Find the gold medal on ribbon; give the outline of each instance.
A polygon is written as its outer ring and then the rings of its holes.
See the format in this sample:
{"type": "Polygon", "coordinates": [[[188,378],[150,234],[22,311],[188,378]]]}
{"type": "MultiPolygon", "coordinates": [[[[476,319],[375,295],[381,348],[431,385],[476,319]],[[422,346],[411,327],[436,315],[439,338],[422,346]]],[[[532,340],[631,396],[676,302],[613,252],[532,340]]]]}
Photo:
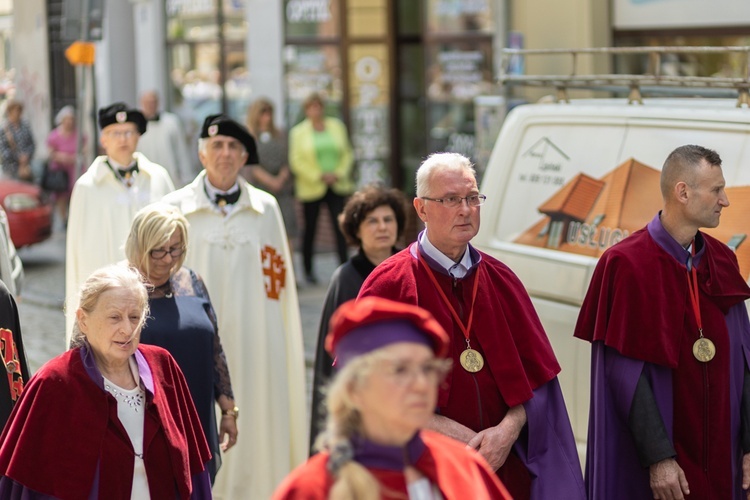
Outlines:
{"type": "Polygon", "coordinates": [[[220,199],[217,204],[220,208],[224,208],[227,204],[227,201],[224,199],[220,199]]]}
{"type": "Polygon", "coordinates": [[[463,368],[467,371],[471,373],[475,373],[481,370],[484,365],[484,361],[482,355],[478,351],[468,348],[461,353],[460,358],[460,363],[463,368]]]}
{"type": "Polygon", "coordinates": [[[694,357],[700,362],[706,363],[712,360],[715,356],[716,352],[716,348],[713,342],[709,338],[701,337],[695,341],[692,348],[694,357]]]}

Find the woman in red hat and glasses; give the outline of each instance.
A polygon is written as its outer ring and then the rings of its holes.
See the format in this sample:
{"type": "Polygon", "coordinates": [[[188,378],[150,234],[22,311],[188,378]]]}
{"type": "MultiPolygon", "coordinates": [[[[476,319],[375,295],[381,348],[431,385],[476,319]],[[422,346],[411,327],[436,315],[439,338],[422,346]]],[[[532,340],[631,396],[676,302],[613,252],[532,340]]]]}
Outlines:
{"type": "Polygon", "coordinates": [[[273,499],[419,499],[432,500],[461,498],[484,499],[510,499],[508,493],[477,452],[450,438],[422,429],[432,417],[436,404],[438,385],[451,366],[447,360],[448,338],[443,329],[425,309],[375,297],[368,297],[343,304],[332,317],[325,348],[335,357],[336,375],[327,394],[328,415],[326,429],[319,442],[322,451],[291,473],[275,492],[273,499]]]}

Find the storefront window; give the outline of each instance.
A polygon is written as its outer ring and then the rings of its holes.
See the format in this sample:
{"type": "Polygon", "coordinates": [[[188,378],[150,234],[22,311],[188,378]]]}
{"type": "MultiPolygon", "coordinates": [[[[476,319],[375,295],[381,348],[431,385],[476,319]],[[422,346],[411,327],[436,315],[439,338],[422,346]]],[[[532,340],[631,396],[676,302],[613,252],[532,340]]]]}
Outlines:
{"type": "Polygon", "coordinates": [[[285,33],[288,38],[304,37],[327,38],[337,37],[341,34],[339,30],[340,18],[339,0],[284,0],[284,12],[286,25],[285,33]]]}
{"type": "Polygon", "coordinates": [[[251,92],[246,62],[245,41],[247,34],[243,0],[167,0],[166,6],[167,18],[167,38],[171,85],[169,100],[170,108],[181,115],[191,140],[195,140],[206,115],[224,112],[243,123],[251,92]]]}
{"type": "Polygon", "coordinates": [[[427,70],[428,126],[429,133],[428,146],[429,151],[453,151],[472,157],[474,153],[474,98],[492,92],[491,41],[484,42],[462,42],[435,44],[428,49],[427,61],[433,61],[427,70]]]}
{"type": "Polygon", "coordinates": [[[494,29],[492,10],[493,0],[427,0],[427,30],[431,33],[492,33],[494,29]]]}
{"type": "Polygon", "coordinates": [[[338,117],[342,115],[343,93],[341,62],[338,46],[332,45],[326,45],[306,46],[288,45],[284,50],[285,64],[285,73],[287,96],[287,123],[291,125],[296,124],[304,118],[304,114],[301,108],[302,103],[307,96],[314,92],[320,93],[326,101],[326,114],[338,117]]]}

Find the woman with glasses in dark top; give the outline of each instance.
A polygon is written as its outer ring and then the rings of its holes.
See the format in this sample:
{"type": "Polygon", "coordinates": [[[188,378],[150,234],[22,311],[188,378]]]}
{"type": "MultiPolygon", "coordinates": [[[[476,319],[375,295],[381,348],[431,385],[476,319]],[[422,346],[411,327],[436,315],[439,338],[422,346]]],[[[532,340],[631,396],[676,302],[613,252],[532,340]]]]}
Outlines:
{"type": "Polygon", "coordinates": [[[187,221],[175,207],[161,203],[154,203],[143,208],[135,216],[125,246],[125,251],[129,264],[140,271],[148,285],[150,313],[141,335],[141,343],[157,345],[168,350],[183,371],[213,457],[208,465],[212,484],[221,463],[220,449],[225,452],[236,443],[238,410],[235,405],[226,358],[219,338],[216,317],[203,281],[194,271],[182,266],[188,241],[187,221]],[[214,403],[220,404],[222,412],[221,423],[217,426],[214,403]]]}

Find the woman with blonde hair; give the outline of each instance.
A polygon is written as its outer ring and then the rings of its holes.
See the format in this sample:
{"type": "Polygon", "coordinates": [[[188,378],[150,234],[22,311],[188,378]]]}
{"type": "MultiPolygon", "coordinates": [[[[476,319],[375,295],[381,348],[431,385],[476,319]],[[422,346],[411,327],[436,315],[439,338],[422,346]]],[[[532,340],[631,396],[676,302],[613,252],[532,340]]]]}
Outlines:
{"type": "Polygon", "coordinates": [[[508,493],[478,453],[462,444],[432,431],[422,430],[430,420],[436,405],[438,385],[451,364],[445,358],[449,349],[449,337],[429,312],[421,308],[376,297],[344,303],[333,316],[325,346],[335,358],[338,372],[328,392],[328,415],[326,431],[318,442],[323,450],[291,473],[272,496],[275,500],[298,499],[368,500],[387,499],[433,500],[470,498],[475,500],[510,499],[508,493]]]}
{"type": "Polygon", "coordinates": [[[212,483],[221,464],[221,450],[226,451],[236,444],[238,434],[236,421],[238,416],[226,359],[219,336],[215,312],[202,279],[193,271],[183,266],[188,242],[188,222],[177,208],[163,203],[154,203],[143,208],[135,215],[125,246],[125,251],[129,264],[139,270],[150,285],[148,296],[150,311],[141,339],[141,343],[162,346],[174,357],[184,374],[212,454],[212,460],[207,464],[212,483]],[[222,417],[217,428],[215,404],[221,407],[222,417]]]}
{"type": "Polygon", "coordinates": [[[274,107],[271,101],[265,98],[258,98],[249,106],[246,119],[246,125],[251,134],[255,137],[259,159],[259,164],[245,166],[242,171],[243,176],[253,185],[275,196],[280,207],[291,249],[295,248],[293,243],[297,235],[297,221],[295,209],[294,188],[294,179],[289,166],[287,140],[285,134],[277,128],[274,122],[274,107]]]}

